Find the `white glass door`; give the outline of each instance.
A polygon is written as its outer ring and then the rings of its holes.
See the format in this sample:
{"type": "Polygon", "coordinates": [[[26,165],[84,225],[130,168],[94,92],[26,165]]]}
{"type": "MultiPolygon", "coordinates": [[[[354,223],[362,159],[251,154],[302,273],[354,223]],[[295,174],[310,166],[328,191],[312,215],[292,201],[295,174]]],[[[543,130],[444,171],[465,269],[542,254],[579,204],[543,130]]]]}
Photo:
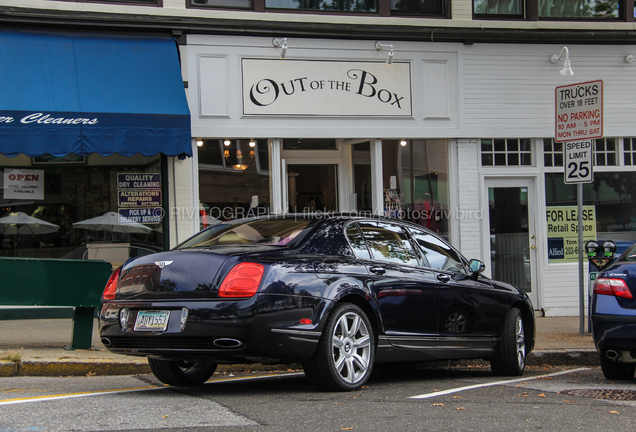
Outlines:
{"type": "Polygon", "coordinates": [[[484,213],[486,233],[488,233],[489,255],[490,262],[488,266],[493,279],[509,283],[525,291],[531,298],[535,307],[538,307],[536,288],[536,249],[537,245],[535,216],[536,212],[534,182],[533,178],[508,178],[504,179],[486,179],[486,188],[488,199],[488,211],[484,213]]]}

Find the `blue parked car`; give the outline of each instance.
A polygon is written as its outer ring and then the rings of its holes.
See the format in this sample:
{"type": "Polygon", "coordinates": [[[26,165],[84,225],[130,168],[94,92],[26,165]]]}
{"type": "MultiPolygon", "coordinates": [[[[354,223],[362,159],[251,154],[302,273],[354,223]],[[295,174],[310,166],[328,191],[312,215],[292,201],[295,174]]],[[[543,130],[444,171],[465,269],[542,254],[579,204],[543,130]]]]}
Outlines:
{"type": "Polygon", "coordinates": [[[610,265],[599,274],[594,284],[591,308],[592,332],[595,345],[599,353],[602,370],[607,379],[616,380],[630,380],[634,378],[636,367],[636,242],[626,250],[610,265]]]}

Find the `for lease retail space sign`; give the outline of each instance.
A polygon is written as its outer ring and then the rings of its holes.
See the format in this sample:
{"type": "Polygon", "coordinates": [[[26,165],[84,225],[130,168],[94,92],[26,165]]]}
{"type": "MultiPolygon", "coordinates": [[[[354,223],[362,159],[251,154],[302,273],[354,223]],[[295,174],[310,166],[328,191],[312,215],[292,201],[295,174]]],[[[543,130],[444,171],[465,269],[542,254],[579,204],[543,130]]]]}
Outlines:
{"type": "MultiPolygon", "coordinates": [[[[549,263],[559,263],[578,262],[578,206],[548,206],[546,208],[548,243],[548,255],[549,263]]],[[[582,226],[584,247],[585,242],[596,239],[596,223],[595,206],[583,206],[582,215],[583,222],[582,226]]]]}
{"type": "Polygon", "coordinates": [[[242,59],[243,110],[245,115],[327,116],[412,116],[410,62],[396,62],[391,65],[380,62],[242,59]]]}

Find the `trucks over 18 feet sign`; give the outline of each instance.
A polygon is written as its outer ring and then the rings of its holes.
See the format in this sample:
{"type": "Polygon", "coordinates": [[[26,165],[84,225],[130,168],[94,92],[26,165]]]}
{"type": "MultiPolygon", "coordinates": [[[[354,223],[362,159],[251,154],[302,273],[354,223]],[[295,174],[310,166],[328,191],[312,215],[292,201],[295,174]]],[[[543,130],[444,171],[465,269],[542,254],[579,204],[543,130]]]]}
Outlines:
{"type": "Polygon", "coordinates": [[[555,141],[559,142],[585,140],[595,138],[601,138],[603,134],[603,84],[602,80],[588,82],[556,87],[556,120],[555,141]]]}

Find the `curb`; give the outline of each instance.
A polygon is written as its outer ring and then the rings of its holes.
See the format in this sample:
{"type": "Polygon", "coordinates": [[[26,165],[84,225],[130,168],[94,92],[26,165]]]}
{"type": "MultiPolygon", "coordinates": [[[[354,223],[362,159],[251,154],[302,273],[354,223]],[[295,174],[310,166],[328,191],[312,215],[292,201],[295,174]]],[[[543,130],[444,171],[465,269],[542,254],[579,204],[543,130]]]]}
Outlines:
{"type": "Polygon", "coordinates": [[[554,365],[567,365],[590,366],[596,366],[600,365],[599,353],[594,349],[581,349],[579,350],[544,350],[534,351],[529,354],[526,359],[526,365],[543,365],[547,364],[554,365]]]}
{"type": "MultiPolygon", "coordinates": [[[[103,376],[147,374],[152,373],[147,361],[84,360],[61,360],[25,360],[17,362],[0,360],[0,377],[33,376],[103,376]]],[[[581,350],[541,350],[531,352],[526,359],[526,365],[577,366],[598,366],[600,362],[597,350],[583,349],[581,350]]],[[[216,371],[229,373],[234,372],[286,370],[292,368],[299,368],[299,365],[287,365],[238,364],[234,365],[219,365],[216,371]]],[[[474,360],[470,364],[486,364],[489,362],[482,360],[474,360]]],[[[462,365],[468,361],[461,361],[462,365]]]]}

